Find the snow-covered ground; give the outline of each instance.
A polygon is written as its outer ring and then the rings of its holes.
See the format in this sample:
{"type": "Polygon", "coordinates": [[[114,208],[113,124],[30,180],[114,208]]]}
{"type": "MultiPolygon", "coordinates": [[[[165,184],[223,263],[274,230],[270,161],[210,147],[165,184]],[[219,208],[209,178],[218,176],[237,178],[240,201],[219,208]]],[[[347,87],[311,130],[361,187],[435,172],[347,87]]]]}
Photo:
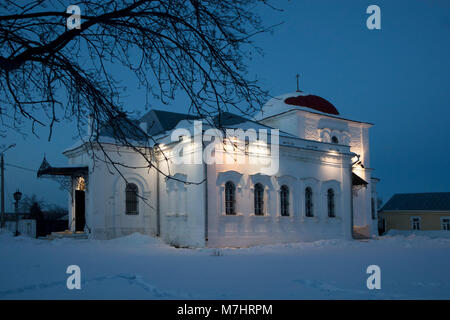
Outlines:
{"type": "Polygon", "coordinates": [[[334,240],[257,247],[241,249],[178,249],[167,246],[157,239],[138,234],[108,241],[92,240],[39,240],[22,237],[15,238],[3,231],[0,235],[0,299],[256,299],[450,299],[450,239],[445,234],[408,234],[396,233],[366,242],[334,240]],[[366,286],[366,267],[374,264],[381,267],[381,290],[368,290],[366,286]],[[70,265],[78,265],[81,269],[81,290],[68,290],[66,286],[66,268],[70,265]]]}

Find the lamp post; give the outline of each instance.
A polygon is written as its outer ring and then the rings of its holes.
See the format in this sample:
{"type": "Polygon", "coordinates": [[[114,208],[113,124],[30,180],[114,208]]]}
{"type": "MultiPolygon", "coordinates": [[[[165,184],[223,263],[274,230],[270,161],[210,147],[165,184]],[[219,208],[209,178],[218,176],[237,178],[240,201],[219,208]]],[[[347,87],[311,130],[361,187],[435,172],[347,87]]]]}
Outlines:
{"type": "Polygon", "coordinates": [[[15,203],[15,207],[16,223],[16,227],[15,236],[17,236],[19,235],[18,226],[18,206],[20,199],[21,201],[22,194],[18,189],[17,190],[14,194],[14,198],[16,202],[15,203]]]}
{"type": "Polygon", "coordinates": [[[0,152],[1,154],[0,166],[1,182],[1,194],[0,201],[1,199],[1,204],[0,211],[1,209],[0,226],[2,228],[4,228],[5,224],[5,220],[4,195],[4,159],[3,155],[7,150],[16,146],[15,144],[12,144],[2,151],[0,152]]]}

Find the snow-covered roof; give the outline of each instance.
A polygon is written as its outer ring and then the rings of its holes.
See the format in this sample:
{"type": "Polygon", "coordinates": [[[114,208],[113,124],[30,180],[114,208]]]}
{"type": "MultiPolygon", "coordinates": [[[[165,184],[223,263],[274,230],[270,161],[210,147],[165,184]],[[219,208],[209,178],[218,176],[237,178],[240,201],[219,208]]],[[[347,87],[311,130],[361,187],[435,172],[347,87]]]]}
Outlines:
{"type": "MultiPolygon", "coordinates": [[[[226,112],[220,113],[220,117],[217,115],[213,117],[207,118],[202,119],[202,127],[204,131],[210,128],[233,129],[241,129],[245,131],[249,129],[259,130],[264,129],[268,130],[270,134],[270,129],[277,129],[246,118],[232,113],[226,112]]],[[[188,129],[193,133],[193,125],[192,121],[188,120],[181,120],[174,129],[184,128],[188,129]]],[[[285,132],[279,129],[279,135],[286,137],[297,137],[285,132]]]]}

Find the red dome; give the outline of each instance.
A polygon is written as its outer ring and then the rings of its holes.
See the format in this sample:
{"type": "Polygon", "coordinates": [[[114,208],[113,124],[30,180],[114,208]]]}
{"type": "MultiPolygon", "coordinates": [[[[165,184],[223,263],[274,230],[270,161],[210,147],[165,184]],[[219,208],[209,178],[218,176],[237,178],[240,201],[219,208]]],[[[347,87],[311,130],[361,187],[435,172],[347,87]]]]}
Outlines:
{"type": "Polygon", "coordinates": [[[318,96],[314,95],[298,95],[300,96],[290,97],[285,99],[284,101],[286,104],[310,108],[321,112],[335,115],[339,115],[338,110],[328,101],[318,96]]]}

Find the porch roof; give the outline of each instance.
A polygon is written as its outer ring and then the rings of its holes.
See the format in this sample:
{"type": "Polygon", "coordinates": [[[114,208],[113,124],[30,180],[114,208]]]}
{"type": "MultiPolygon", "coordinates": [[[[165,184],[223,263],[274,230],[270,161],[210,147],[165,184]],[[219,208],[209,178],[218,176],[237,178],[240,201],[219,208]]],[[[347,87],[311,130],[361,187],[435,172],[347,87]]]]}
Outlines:
{"type": "Polygon", "coordinates": [[[361,185],[365,186],[368,185],[368,182],[367,182],[363,179],[354,173],[352,171],[352,185],[361,185]]]}
{"type": "Polygon", "coordinates": [[[44,158],[37,173],[37,177],[46,176],[44,175],[63,176],[72,176],[78,174],[87,174],[88,172],[88,167],[86,166],[76,166],[56,167],[52,167],[47,161],[45,157],[44,158]]]}

